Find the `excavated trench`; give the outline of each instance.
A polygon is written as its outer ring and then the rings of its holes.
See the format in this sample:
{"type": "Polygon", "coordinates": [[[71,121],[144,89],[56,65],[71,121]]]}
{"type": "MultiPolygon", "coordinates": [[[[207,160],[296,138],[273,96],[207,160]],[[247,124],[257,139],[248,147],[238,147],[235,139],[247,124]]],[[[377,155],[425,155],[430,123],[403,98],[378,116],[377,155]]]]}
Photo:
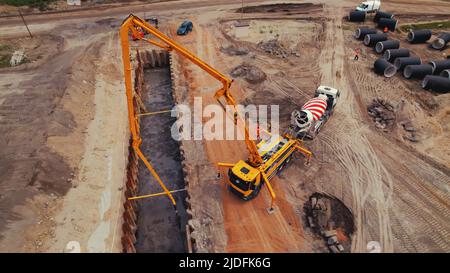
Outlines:
{"type": "Polygon", "coordinates": [[[335,197],[321,193],[315,193],[310,196],[308,200],[304,205],[304,212],[306,217],[305,221],[310,229],[316,234],[317,238],[321,238],[330,252],[350,252],[351,248],[351,236],[355,231],[354,218],[351,211],[342,201],[335,197]]]}
{"type": "MultiPolygon", "coordinates": [[[[186,252],[186,227],[187,217],[184,201],[186,197],[186,192],[178,192],[173,194],[177,204],[177,213],[166,195],[142,199],[137,202],[136,240],[135,245],[136,252],[186,252]]],[[[141,148],[169,190],[181,189],[185,188],[181,164],[179,145],[171,136],[171,127],[175,120],[168,112],[160,114],[141,117],[141,135],[143,140],[141,148]]],[[[147,111],[152,112],[173,108],[174,104],[172,96],[172,90],[170,72],[167,55],[159,55],[167,58],[158,63],[144,63],[144,85],[141,96],[147,111]]],[[[139,161],[138,172],[137,195],[143,195],[162,192],[163,190],[152,176],[141,160],[139,161]]]]}

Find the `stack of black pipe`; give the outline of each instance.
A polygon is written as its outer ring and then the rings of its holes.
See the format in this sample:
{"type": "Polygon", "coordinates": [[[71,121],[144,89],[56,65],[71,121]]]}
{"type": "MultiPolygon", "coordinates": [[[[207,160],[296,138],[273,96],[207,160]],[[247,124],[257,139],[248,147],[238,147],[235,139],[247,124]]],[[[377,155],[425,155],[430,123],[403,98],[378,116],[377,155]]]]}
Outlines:
{"type": "Polygon", "coordinates": [[[432,66],[433,75],[439,75],[443,70],[450,69],[450,59],[444,59],[446,60],[432,61],[428,63],[432,66]]]}
{"type": "Polygon", "coordinates": [[[355,11],[350,11],[349,15],[348,16],[348,20],[352,22],[364,22],[366,17],[366,12],[362,11],[358,11],[354,10],[355,11]]]}
{"type": "Polygon", "coordinates": [[[437,76],[431,75],[427,75],[423,80],[421,85],[423,86],[421,87],[427,90],[430,90],[441,93],[449,93],[450,91],[450,79],[448,78],[437,76]]]}
{"type": "Polygon", "coordinates": [[[401,57],[408,57],[410,56],[410,52],[409,49],[403,48],[399,48],[401,49],[390,49],[385,51],[383,56],[386,60],[390,62],[394,62],[396,58],[401,57]]]}
{"type": "Polygon", "coordinates": [[[380,54],[385,52],[386,50],[391,49],[398,49],[400,45],[400,41],[396,40],[387,40],[385,41],[381,41],[376,43],[375,47],[375,51],[380,54]]]}
{"type": "Polygon", "coordinates": [[[365,36],[368,34],[375,34],[379,32],[376,29],[372,28],[357,28],[355,32],[355,38],[359,40],[364,40],[365,36]]]}
{"type": "Polygon", "coordinates": [[[398,71],[402,71],[406,66],[411,65],[420,65],[421,63],[421,59],[418,57],[399,57],[395,59],[394,65],[398,71]]]}
{"type": "Polygon", "coordinates": [[[379,11],[377,11],[374,17],[374,22],[378,23],[381,18],[384,18],[391,19],[395,16],[393,14],[385,12],[379,11]]]}
{"type": "Polygon", "coordinates": [[[395,31],[397,24],[398,21],[394,19],[384,18],[380,18],[378,22],[378,27],[382,29],[384,29],[386,27],[391,31],[395,31]]]}
{"type": "Polygon", "coordinates": [[[378,58],[374,63],[374,70],[376,74],[383,75],[388,78],[393,77],[397,71],[395,67],[385,59],[383,58],[378,58]]]}
{"type": "Polygon", "coordinates": [[[364,44],[367,46],[374,47],[376,44],[377,43],[381,41],[386,41],[387,39],[387,35],[382,33],[378,33],[374,34],[369,34],[365,35],[364,40],[364,44]]]}
{"type": "Polygon", "coordinates": [[[441,33],[438,37],[438,38],[433,41],[432,44],[432,48],[439,50],[444,50],[447,45],[448,42],[450,42],[450,33],[441,33]]]}
{"type": "Polygon", "coordinates": [[[430,39],[432,35],[432,31],[428,29],[424,29],[422,30],[410,30],[407,36],[407,38],[408,42],[413,43],[424,43],[430,39]]]}
{"type": "Polygon", "coordinates": [[[434,74],[433,73],[433,69],[431,65],[429,64],[421,64],[417,65],[408,65],[404,68],[403,72],[403,76],[408,79],[423,79],[425,76],[434,74]]]}

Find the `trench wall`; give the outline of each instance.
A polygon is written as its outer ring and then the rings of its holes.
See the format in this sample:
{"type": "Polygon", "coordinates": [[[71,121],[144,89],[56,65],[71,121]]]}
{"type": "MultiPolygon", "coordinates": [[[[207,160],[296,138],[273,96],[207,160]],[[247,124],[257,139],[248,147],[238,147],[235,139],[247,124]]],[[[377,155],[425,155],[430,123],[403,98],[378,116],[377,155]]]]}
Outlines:
{"type": "MultiPolygon", "coordinates": [[[[217,180],[217,167],[209,161],[204,145],[203,141],[189,140],[180,140],[179,146],[182,162],[181,161],[186,191],[186,196],[185,205],[188,219],[186,229],[187,246],[189,252],[224,252],[227,240],[223,222],[223,212],[221,196],[222,187],[219,180],[217,180]]],[[[192,106],[193,98],[192,93],[189,88],[189,79],[188,70],[181,68],[182,62],[187,62],[182,65],[188,65],[188,61],[179,56],[177,53],[171,53],[169,57],[172,86],[172,94],[175,105],[182,104],[192,106]]]]}

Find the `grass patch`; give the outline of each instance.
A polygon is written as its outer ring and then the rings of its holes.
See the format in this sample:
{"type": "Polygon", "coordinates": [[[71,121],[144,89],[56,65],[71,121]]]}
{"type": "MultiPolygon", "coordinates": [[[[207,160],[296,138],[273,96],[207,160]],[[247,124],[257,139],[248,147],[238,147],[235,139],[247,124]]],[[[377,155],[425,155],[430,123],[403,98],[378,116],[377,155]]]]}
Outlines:
{"type": "Polygon", "coordinates": [[[48,9],[48,4],[55,1],[56,0],[0,0],[0,4],[3,4],[15,6],[27,6],[35,8],[39,8],[41,11],[44,10],[48,9]]]}
{"type": "Polygon", "coordinates": [[[427,29],[445,29],[450,28],[450,20],[445,21],[433,22],[428,23],[416,24],[404,25],[399,28],[404,32],[406,32],[410,30],[410,29],[414,30],[427,29]]]}
{"type": "Polygon", "coordinates": [[[14,49],[9,45],[4,44],[6,45],[4,45],[0,44],[0,51],[11,51],[14,49]]]}
{"type": "Polygon", "coordinates": [[[12,54],[3,54],[5,55],[0,55],[0,68],[10,67],[10,60],[12,56],[12,54]]]}

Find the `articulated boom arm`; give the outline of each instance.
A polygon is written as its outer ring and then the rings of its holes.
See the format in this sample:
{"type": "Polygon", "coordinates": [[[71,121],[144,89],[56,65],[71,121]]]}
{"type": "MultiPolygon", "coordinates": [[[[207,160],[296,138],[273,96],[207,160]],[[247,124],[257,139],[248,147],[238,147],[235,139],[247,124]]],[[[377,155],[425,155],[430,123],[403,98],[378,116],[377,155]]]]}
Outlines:
{"type": "MultiPolygon", "coordinates": [[[[130,55],[129,33],[131,31],[134,37],[148,42],[165,50],[170,51],[174,50],[181,55],[185,57],[201,68],[213,77],[222,83],[222,87],[213,95],[223,108],[226,106],[219,100],[223,97],[228,105],[231,105],[234,112],[234,121],[237,125],[238,115],[236,108],[236,103],[230,91],[232,80],[227,77],[197,57],[189,51],[161,32],[156,28],[134,15],[130,14],[124,21],[120,29],[120,34],[122,50],[122,56],[124,68],[125,80],[130,129],[132,135],[133,147],[142,160],[169,197],[174,205],[176,204],[174,199],[170,192],[166,187],[145,157],[142,153],[139,147],[142,142],[139,132],[139,121],[136,114],[133,102],[134,96],[132,86],[132,79],[130,55]],[[160,41],[142,37],[138,34],[141,30],[152,35],[160,41]]],[[[262,165],[262,160],[257,150],[256,144],[250,139],[248,129],[244,121],[245,141],[250,154],[249,157],[249,163],[255,166],[262,165]]]]}

